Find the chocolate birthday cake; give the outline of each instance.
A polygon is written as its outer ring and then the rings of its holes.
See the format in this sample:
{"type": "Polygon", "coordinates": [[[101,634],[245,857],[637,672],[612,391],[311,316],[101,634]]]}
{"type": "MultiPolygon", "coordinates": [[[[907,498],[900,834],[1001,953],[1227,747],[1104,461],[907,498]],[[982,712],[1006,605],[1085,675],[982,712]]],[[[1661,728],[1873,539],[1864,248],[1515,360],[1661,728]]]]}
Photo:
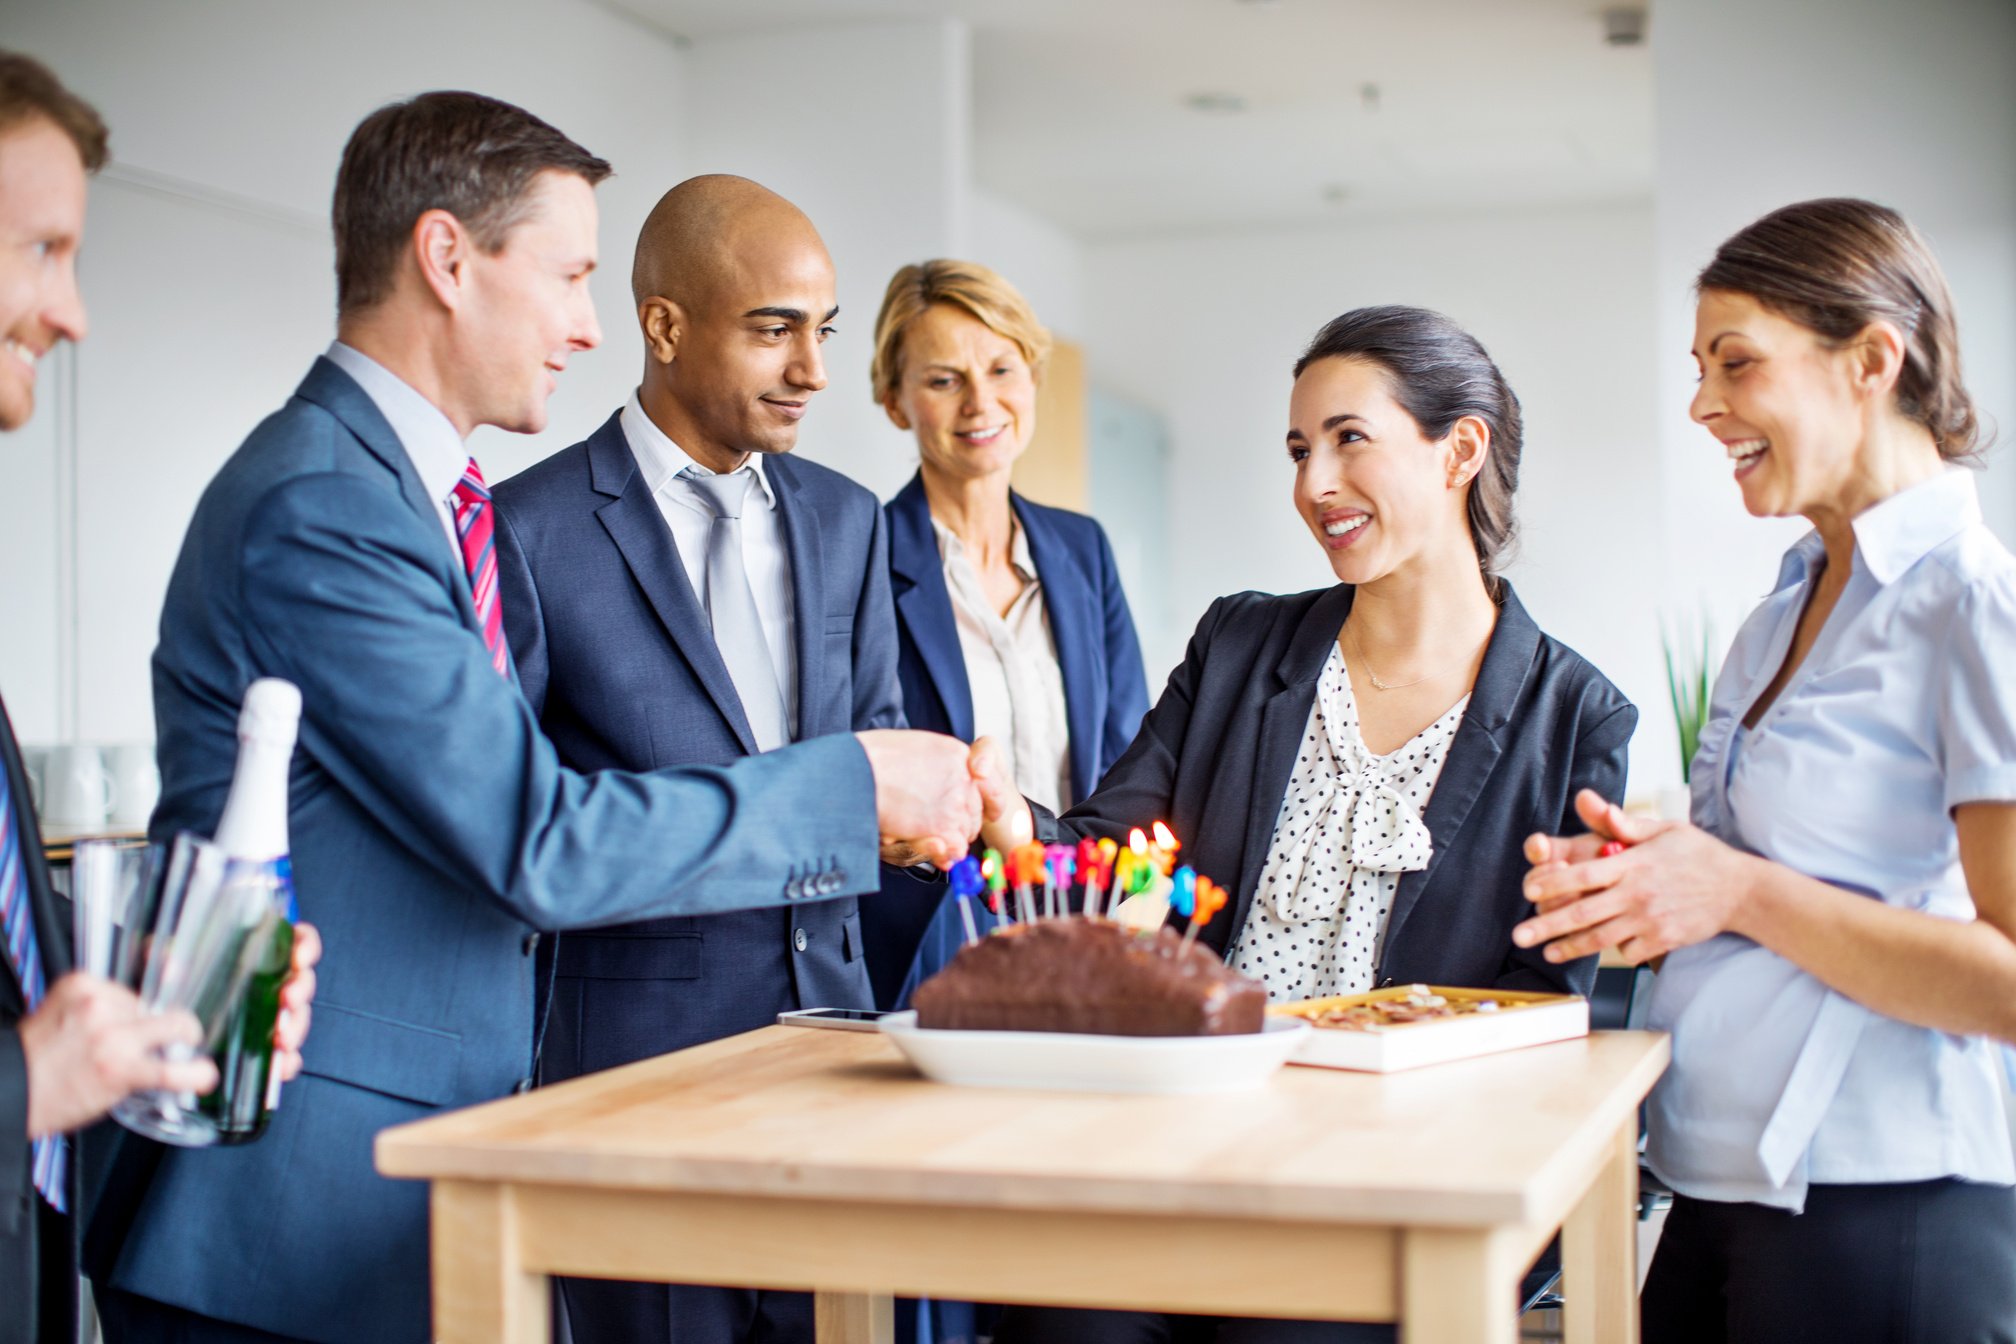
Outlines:
{"type": "Polygon", "coordinates": [[[1142,1036],[1245,1035],[1262,1030],[1267,996],[1262,984],[1229,968],[1214,952],[1165,927],[1143,936],[1106,919],[1072,916],[1010,926],[963,948],[945,969],[922,984],[912,996],[920,1028],[1033,1031],[1142,1036]]]}

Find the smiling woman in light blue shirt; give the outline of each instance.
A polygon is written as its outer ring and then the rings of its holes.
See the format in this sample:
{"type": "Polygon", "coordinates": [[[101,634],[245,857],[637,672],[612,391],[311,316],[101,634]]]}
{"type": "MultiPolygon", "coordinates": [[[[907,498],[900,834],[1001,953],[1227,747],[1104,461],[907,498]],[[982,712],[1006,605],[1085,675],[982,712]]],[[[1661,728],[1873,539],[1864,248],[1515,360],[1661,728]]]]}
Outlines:
{"type": "Polygon", "coordinates": [[[1996,1039],[2016,1039],[2016,671],[2016,560],[1983,525],[1972,474],[1976,421],[1960,378],[1951,297],[1927,248],[1900,216],[1866,202],[1835,200],[1786,207],[1729,239],[1700,278],[1695,353],[1703,372],[1692,415],[1725,445],[1747,508],[1758,516],[1804,515],[1815,528],[1786,554],[1775,588],[1741,630],[1720,673],[1694,763],[1692,825],[1643,822],[1588,794],[1579,808],[1592,836],[1533,839],[1528,894],[1542,909],[1516,936],[1564,959],[1613,946],[1634,962],[1665,955],[1652,1005],[1653,1024],[1674,1033],[1674,1064],[1651,1097],[1647,1164],[1677,1191],[1642,1308],[1646,1341],[1963,1341],[2016,1339],[2016,1191],[1996,1039]],[[1594,851],[1609,838],[1631,847],[1609,858],[1594,851]]]}

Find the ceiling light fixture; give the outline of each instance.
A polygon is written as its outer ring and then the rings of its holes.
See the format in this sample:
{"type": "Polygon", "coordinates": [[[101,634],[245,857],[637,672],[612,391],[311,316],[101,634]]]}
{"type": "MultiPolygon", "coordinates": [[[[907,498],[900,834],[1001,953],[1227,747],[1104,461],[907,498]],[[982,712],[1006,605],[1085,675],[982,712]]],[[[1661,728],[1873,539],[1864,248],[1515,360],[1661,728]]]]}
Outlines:
{"type": "Polygon", "coordinates": [[[1198,91],[1184,96],[1183,105],[1194,111],[1212,114],[1233,114],[1245,111],[1249,105],[1246,98],[1238,94],[1224,91],[1198,91]]]}

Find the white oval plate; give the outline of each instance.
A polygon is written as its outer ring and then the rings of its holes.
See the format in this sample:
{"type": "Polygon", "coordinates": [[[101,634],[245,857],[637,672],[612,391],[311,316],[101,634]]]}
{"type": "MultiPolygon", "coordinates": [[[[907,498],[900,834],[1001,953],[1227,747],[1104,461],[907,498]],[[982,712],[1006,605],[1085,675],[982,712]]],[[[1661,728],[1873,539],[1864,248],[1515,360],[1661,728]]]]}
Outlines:
{"type": "Polygon", "coordinates": [[[917,1027],[915,1010],[881,1018],[880,1028],[919,1071],[935,1081],[966,1086],[1128,1093],[1176,1094],[1249,1090],[1263,1086],[1312,1030],[1304,1021],[1270,1016],[1259,1033],[1220,1036],[1142,1037],[1064,1033],[926,1029],[917,1027]]]}

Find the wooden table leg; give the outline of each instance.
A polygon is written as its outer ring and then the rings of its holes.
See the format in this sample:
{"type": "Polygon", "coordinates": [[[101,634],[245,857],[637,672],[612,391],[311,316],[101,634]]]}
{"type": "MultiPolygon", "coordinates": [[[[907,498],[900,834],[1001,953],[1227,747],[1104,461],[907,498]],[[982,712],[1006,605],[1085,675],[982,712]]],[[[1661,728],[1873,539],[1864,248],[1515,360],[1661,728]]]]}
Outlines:
{"type": "Polygon", "coordinates": [[[1635,1115],[1612,1139],[1604,1166],[1562,1228],[1564,1344],[1636,1344],[1640,1334],[1636,1286],[1636,1200],[1639,1181],[1635,1115]]]}
{"type": "Polygon", "coordinates": [[[1517,1329],[1514,1283],[1506,1267],[1506,1260],[1489,1231],[1419,1228],[1405,1231],[1402,1244],[1400,1337],[1404,1344],[1515,1344],[1517,1329]]]}
{"type": "Polygon", "coordinates": [[[551,1344],[550,1289],[546,1275],[525,1270],[520,1255],[515,1204],[509,1187],[487,1183],[436,1181],[432,1188],[431,1222],[435,1344],[551,1344]]]}
{"type": "Polygon", "coordinates": [[[890,1295],[845,1293],[821,1291],[815,1294],[815,1344],[894,1344],[894,1301],[890,1295]]]}

